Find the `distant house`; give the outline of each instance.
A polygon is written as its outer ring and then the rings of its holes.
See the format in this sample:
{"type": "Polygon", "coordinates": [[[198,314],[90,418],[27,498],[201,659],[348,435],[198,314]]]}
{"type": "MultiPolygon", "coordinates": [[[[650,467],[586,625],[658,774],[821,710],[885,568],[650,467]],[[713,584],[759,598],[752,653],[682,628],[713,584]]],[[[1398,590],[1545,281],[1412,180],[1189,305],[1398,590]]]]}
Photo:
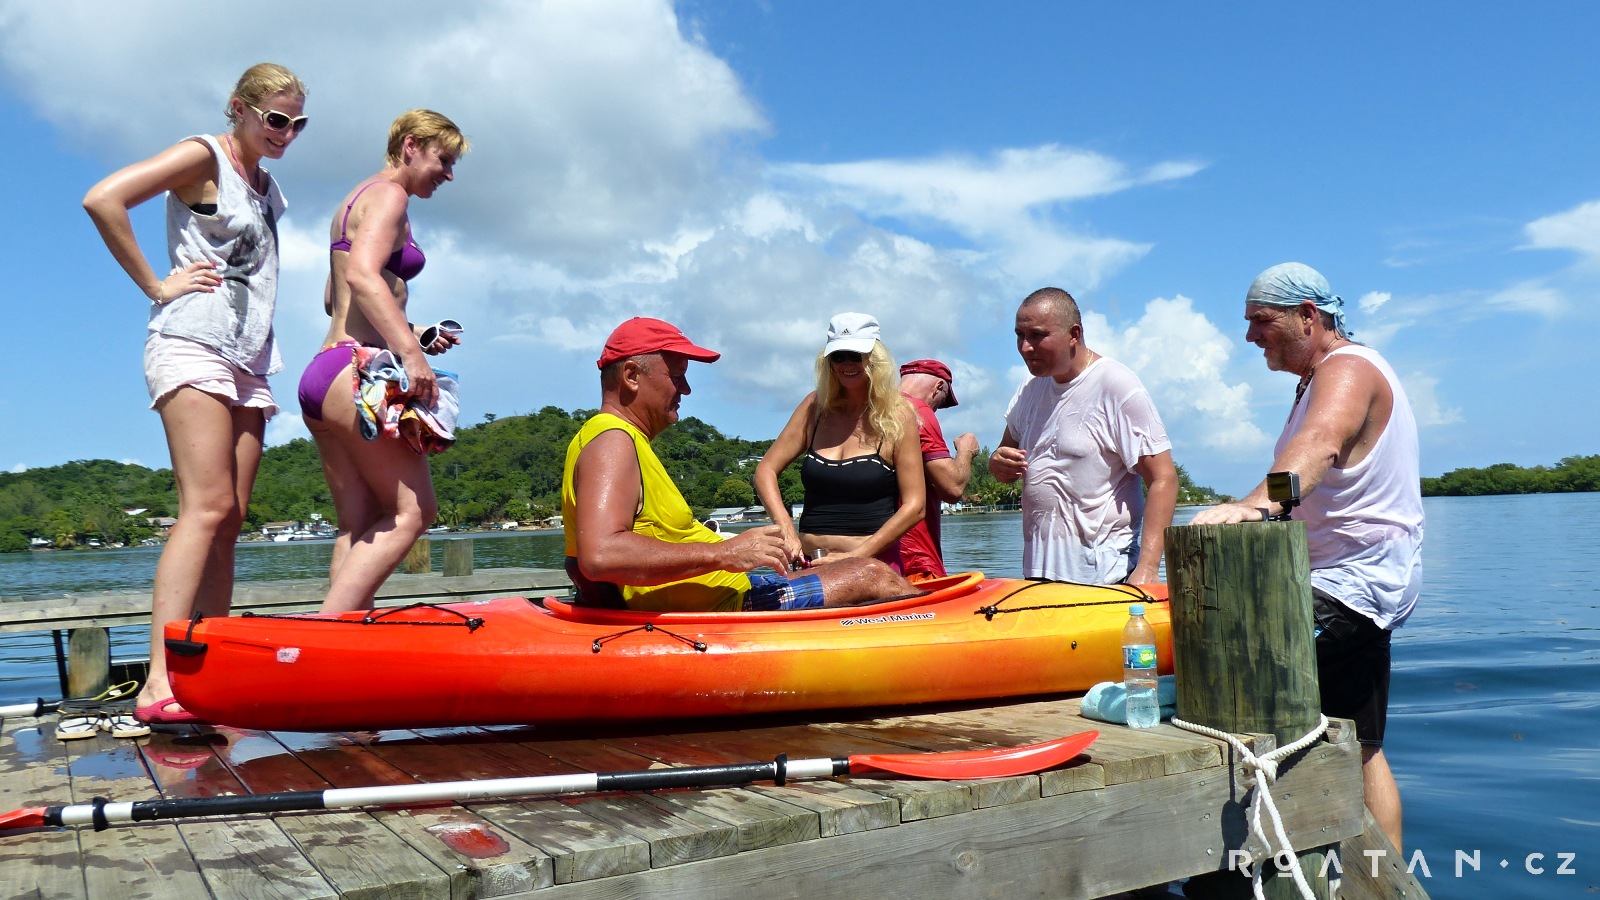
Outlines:
{"type": "Polygon", "coordinates": [[[159,516],[157,517],[147,517],[147,523],[162,530],[163,532],[168,531],[176,524],[176,518],[168,516],[159,516]]]}
{"type": "Polygon", "coordinates": [[[744,507],[726,507],[713,509],[706,519],[706,523],[732,524],[765,519],[765,509],[760,506],[746,506],[744,507]]]}

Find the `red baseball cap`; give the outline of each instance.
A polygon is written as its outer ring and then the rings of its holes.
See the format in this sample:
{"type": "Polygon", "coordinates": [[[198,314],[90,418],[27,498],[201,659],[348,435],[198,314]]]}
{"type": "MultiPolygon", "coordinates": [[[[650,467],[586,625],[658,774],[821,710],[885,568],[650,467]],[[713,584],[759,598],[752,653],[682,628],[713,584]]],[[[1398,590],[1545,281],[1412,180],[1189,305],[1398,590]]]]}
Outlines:
{"type": "Polygon", "coordinates": [[[694,344],[675,326],[659,319],[644,317],[633,317],[622,323],[609,336],[596,366],[603,369],[614,362],[634,356],[660,352],[672,352],[681,354],[692,360],[710,363],[719,359],[721,354],[694,344]]]}
{"type": "Polygon", "coordinates": [[[903,364],[899,371],[902,377],[912,374],[926,374],[943,380],[946,384],[947,388],[945,408],[956,406],[958,402],[953,390],[953,378],[950,370],[947,365],[935,359],[919,359],[903,364]]]}

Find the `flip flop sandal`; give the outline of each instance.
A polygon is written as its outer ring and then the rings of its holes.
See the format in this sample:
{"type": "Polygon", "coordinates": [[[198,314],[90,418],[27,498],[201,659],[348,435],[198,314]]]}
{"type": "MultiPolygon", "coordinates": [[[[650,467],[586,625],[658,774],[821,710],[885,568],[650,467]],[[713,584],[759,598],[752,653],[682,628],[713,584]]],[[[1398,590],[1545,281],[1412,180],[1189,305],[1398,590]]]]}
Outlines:
{"type": "Polygon", "coordinates": [[[92,737],[97,734],[101,717],[99,713],[91,714],[71,714],[62,716],[55,729],[55,735],[60,741],[78,740],[92,737]]]}
{"type": "Polygon", "coordinates": [[[184,709],[174,697],[141,707],[137,707],[134,714],[138,720],[147,724],[173,725],[182,724],[206,724],[201,718],[184,709]]]}
{"type": "Polygon", "coordinates": [[[102,716],[99,721],[99,727],[116,738],[134,738],[146,736],[151,734],[151,730],[148,725],[138,720],[130,713],[118,713],[102,716]]]}
{"type": "Polygon", "coordinates": [[[116,738],[135,738],[148,735],[152,732],[147,724],[140,721],[133,715],[135,708],[135,701],[131,698],[103,704],[101,711],[100,728],[116,738]]]}

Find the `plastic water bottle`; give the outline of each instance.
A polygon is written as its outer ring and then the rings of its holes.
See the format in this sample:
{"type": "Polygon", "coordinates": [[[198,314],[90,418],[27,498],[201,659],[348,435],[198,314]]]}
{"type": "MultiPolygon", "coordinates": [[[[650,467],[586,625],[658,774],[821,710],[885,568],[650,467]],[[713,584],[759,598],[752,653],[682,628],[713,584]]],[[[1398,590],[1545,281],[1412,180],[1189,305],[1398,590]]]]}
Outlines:
{"type": "Polygon", "coordinates": [[[1145,609],[1143,604],[1136,603],[1129,606],[1130,617],[1123,631],[1124,678],[1128,726],[1135,728],[1155,727],[1160,721],[1158,690],[1157,657],[1154,631],[1144,617],[1145,609]]]}

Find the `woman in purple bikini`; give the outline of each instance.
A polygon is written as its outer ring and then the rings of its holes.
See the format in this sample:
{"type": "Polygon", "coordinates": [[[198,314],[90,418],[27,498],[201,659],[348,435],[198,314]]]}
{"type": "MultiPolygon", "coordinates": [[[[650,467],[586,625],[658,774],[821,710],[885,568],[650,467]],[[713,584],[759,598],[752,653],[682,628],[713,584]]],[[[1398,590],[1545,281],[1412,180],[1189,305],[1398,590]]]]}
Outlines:
{"type": "Polygon", "coordinates": [[[113,173],[90,189],[82,203],[113,256],[151,302],[143,364],[152,408],[159,412],[167,436],[178,497],[178,514],[156,569],[153,590],[150,671],[137,700],[136,718],[149,723],[174,724],[199,721],[175,702],[165,666],[164,626],[198,612],[208,616],[226,616],[231,606],[235,546],[257,472],[266,421],[279,410],[265,379],[282,368],[272,329],[278,270],[277,223],[287,204],[262,160],[280,158],[306,125],[304,84],[284,67],[263,62],[244,72],[228,99],[225,113],[232,126],[225,134],[192,136],[152,157],[113,173]],[[163,277],[150,265],[135,236],[128,210],[165,192],[170,271],[163,277]]]}
{"type": "Polygon", "coordinates": [[[324,302],[332,320],[323,347],[304,372],[299,387],[300,408],[317,445],[338,518],[338,531],[330,568],[330,589],[321,609],[325,613],[372,608],[376,591],[433,521],[437,510],[427,457],[412,450],[404,441],[382,436],[370,441],[363,437],[353,389],[353,361],[357,347],[387,348],[404,366],[413,402],[430,407],[438,396],[437,377],[425,358],[459,343],[457,335],[444,329],[413,327],[407,320],[408,282],[421,272],[425,257],[412,236],[407,212],[410,197],[430,198],[440,185],[453,179],[453,166],[470,145],[453,121],[435,112],[419,109],[402,114],[390,127],[386,167],[354,188],[335,211],[330,234],[330,271],[324,302]]]}

